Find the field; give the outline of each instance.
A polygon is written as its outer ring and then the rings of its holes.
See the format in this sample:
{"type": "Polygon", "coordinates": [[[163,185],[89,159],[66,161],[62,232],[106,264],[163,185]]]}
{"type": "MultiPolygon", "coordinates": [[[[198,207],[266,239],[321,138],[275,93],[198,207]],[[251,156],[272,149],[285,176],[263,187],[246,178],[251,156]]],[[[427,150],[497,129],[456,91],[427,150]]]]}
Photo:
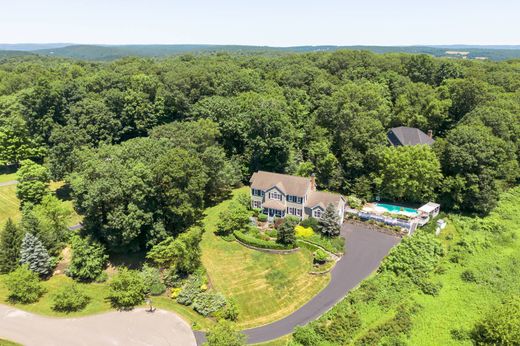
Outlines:
{"type": "Polygon", "coordinates": [[[7,181],[16,180],[16,173],[11,173],[9,174],[0,174],[0,183],[7,182],[7,181]]]}
{"type": "MultiPolygon", "coordinates": [[[[238,324],[242,329],[265,324],[283,318],[304,304],[325,287],[329,280],[329,276],[314,276],[307,274],[311,267],[312,257],[311,253],[305,249],[289,255],[278,255],[268,254],[246,248],[236,242],[228,242],[214,235],[215,226],[220,212],[226,208],[230,201],[226,201],[206,211],[206,217],[204,221],[206,231],[201,245],[203,251],[202,260],[210,279],[211,285],[226,296],[235,299],[240,311],[238,324]]],[[[244,189],[235,190],[234,194],[248,190],[244,189]]]]}

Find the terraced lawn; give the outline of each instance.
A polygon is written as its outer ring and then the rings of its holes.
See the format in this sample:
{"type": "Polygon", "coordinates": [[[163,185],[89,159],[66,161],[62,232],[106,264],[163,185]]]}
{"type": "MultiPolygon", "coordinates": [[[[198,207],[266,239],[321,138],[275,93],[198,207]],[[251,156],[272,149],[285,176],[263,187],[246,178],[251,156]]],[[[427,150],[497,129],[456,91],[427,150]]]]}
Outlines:
{"type": "MultiPolygon", "coordinates": [[[[207,209],[204,221],[206,231],[201,245],[202,249],[202,262],[207,270],[210,281],[213,287],[228,297],[235,299],[240,311],[238,323],[241,328],[248,328],[265,324],[282,318],[299,308],[326,286],[329,280],[329,276],[315,276],[308,274],[312,264],[312,253],[304,248],[298,252],[287,255],[279,255],[269,254],[249,249],[235,242],[228,242],[214,235],[219,213],[226,208],[230,201],[225,201],[217,206],[207,209]]],[[[234,197],[240,192],[248,192],[247,188],[234,190],[234,197]]]]}
{"type": "Polygon", "coordinates": [[[16,173],[11,173],[9,174],[0,174],[0,183],[7,182],[7,181],[16,180],[16,173]]]}

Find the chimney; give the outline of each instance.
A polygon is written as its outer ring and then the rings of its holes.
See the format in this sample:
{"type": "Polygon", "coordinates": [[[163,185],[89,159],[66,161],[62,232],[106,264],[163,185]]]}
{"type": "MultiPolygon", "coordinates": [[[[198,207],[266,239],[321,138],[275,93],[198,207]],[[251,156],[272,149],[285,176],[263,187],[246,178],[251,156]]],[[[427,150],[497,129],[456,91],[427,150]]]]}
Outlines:
{"type": "Polygon", "coordinates": [[[430,128],[430,130],[428,130],[428,137],[431,138],[433,137],[433,132],[430,128]]]}
{"type": "Polygon", "coordinates": [[[311,187],[311,191],[316,191],[316,180],[315,175],[316,174],[312,173],[310,179],[311,187]]]}

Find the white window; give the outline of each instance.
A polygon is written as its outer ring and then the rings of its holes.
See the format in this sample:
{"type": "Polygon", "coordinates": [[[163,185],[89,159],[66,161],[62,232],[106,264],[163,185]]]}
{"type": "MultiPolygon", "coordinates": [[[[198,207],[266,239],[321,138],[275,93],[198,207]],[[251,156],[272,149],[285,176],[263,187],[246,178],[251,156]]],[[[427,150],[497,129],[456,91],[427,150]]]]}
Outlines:
{"type": "Polygon", "coordinates": [[[282,196],[279,192],[275,190],[275,191],[270,192],[269,194],[269,198],[271,199],[278,200],[282,200],[282,196]]]}
{"type": "Polygon", "coordinates": [[[264,191],[256,189],[252,189],[252,195],[257,196],[262,196],[264,195],[264,191]]]}
{"type": "Polygon", "coordinates": [[[254,200],[253,203],[253,208],[261,208],[261,201],[254,200]]]}
{"type": "Polygon", "coordinates": [[[323,213],[321,209],[318,208],[313,211],[313,216],[316,218],[321,218],[323,213]]]}
{"type": "Polygon", "coordinates": [[[287,201],[290,202],[295,203],[302,204],[303,200],[303,199],[304,198],[295,196],[289,195],[287,197],[287,201]]]}

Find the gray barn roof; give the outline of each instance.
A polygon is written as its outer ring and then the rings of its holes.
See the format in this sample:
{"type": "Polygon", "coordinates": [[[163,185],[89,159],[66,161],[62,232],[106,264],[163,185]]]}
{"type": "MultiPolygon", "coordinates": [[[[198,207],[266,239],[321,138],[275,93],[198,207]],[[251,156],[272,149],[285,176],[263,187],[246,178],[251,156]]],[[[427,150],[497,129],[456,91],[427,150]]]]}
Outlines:
{"type": "Polygon", "coordinates": [[[412,145],[424,144],[431,145],[435,141],[422,131],[420,129],[409,127],[405,127],[401,126],[390,129],[387,135],[389,141],[393,146],[412,145]]]}

